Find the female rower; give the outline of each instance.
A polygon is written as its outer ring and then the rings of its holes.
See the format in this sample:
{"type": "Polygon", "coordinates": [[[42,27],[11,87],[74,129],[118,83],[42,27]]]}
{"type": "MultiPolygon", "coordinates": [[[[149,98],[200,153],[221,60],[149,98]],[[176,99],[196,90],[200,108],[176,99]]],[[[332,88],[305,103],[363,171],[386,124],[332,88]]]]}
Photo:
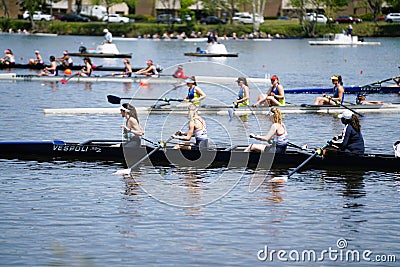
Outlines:
{"type": "Polygon", "coordinates": [[[71,67],[73,66],[73,62],[72,57],[70,57],[68,52],[69,51],[65,50],[63,52],[63,57],[57,58],[55,59],[60,62],[60,64],[67,68],[71,67]]]}
{"type": "Polygon", "coordinates": [[[39,74],[39,76],[56,76],[58,75],[56,59],[55,56],[50,56],[50,66],[48,67],[46,66],[39,74]]]}
{"type": "Polygon", "coordinates": [[[184,74],[183,67],[182,65],[178,65],[178,67],[174,74],[172,75],[174,78],[178,78],[185,79],[190,78],[184,74]]]}
{"type": "Polygon", "coordinates": [[[9,65],[15,65],[15,57],[12,51],[10,50],[12,49],[8,49],[4,50],[5,55],[1,58],[0,59],[0,64],[9,65]]]}
{"type": "Polygon", "coordinates": [[[237,82],[239,87],[240,87],[239,92],[237,98],[233,103],[234,107],[239,107],[248,106],[250,97],[249,88],[247,83],[247,79],[244,77],[240,77],[235,81],[237,82]]]}
{"type": "Polygon", "coordinates": [[[86,77],[90,77],[92,73],[93,69],[93,65],[90,59],[91,58],[86,57],[82,60],[84,60],[84,65],[80,72],[78,72],[76,73],[80,76],[86,77]]]}
{"type": "MultiPolygon", "coordinates": [[[[365,150],[363,137],[361,133],[361,128],[360,123],[358,117],[354,113],[349,110],[345,110],[345,111],[337,117],[341,119],[341,121],[345,126],[340,136],[334,136],[332,139],[332,148],[336,149],[338,152],[342,152],[349,153],[357,155],[363,155],[365,150]]],[[[329,148],[328,151],[332,151],[329,148]]]]}
{"type": "MultiPolygon", "coordinates": [[[[356,104],[359,105],[380,105],[385,104],[385,102],[373,100],[366,100],[366,94],[359,94],[357,95],[356,104]]],[[[386,104],[390,104],[392,103],[388,103],[386,104]]]]}
{"type": "MultiPolygon", "coordinates": [[[[268,114],[269,119],[271,120],[272,124],[268,133],[265,136],[250,134],[250,137],[262,141],[266,141],[271,142],[276,144],[276,148],[275,153],[285,153],[288,144],[287,133],[286,127],[282,121],[282,115],[279,109],[274,107],[270,111],[268,114]]],[[[262,144],[252,144],[248,146],[245,150],[245,152],[255,151],[260,152],[268,151],[271,147],[270,143],[266,145],[262,144]]]]}
{"type": "Polygon", "coordinates": [[[137,71],[136,70],[136,74],[143,74],[147,76],[155,77],[159,77],[159,75],[156,66],[154,65],[152,60],[148,60],[146,61],[147,67],[144,68],[137,71]]]}
{"type": "Polygon", "coordinates": [[[342,77],[339,75],[335,75],[331,77],[332,83],[334,84],[333,91],[333,95],[332,97],[325,94],[322,95],[322,97],[317,97],[314,103],[314,105],[337,105],[338,103],[342,103],[344,100],[344,93],[345,91],[343,86],[342,77]]]}
{"type": "Polygon", "coordinates": [[[176,135],[172,135],[172,138],[181,140],[190,141],[191,138],[194,137],[196,141],[194,144],[189,142],[177,145],[173,148],[178,149],[197,150],[207,148],[208,146],[207,128],[204,119],[198,115],[198,107],[193,104],[188,105],[189,115],[189,120],[190,118],[188,132],[178,131],[176,135]]]}
{"type": "Polygon", "coordinates": [[[275,75],[274,74],[271,78],[271,86],[266,94],[262,94],[258,96],[258,101],[252,106],[256,107],[260,105],[273,106],[284,106],[285,104],[285,100],[284,89],[282,85],[280,83],[279,78],[275,75]]]}
{"type": "Polygon", "coordinates": [[[200,106],[200,101],[204,99],[206,96],[206,94],[198,87],[196,82],[195,81],[195,77],[193,76],[191,77],[186,79],[185,81],[188,87],[188,93],[185,99],[183,100],[186,102],[190,102],[196,105],[196,106],[200,106]]]}
{"type": "Polygon", "coordinates": [[[40,54],[39,50],[35,50],[35,52],[36,58],[34,59],[30,59],[28,64],[31,65],[35,65],[39,66],[40,65],[44,65],[44,62],[41,55],[40,54]]]}
{"type": "Polygon", "coordinates": [[[136,143],[136,145],[140,145],[140,136],[143,136],[144,134],[143,128],[141,127],[137,113],[136,108],[132,105],[128,103],[124,103],[120,108],[121,116],[126,119],[125,124],[119,126],[123,129],[123,133],[124,139],[130,142],[136,143]]]}

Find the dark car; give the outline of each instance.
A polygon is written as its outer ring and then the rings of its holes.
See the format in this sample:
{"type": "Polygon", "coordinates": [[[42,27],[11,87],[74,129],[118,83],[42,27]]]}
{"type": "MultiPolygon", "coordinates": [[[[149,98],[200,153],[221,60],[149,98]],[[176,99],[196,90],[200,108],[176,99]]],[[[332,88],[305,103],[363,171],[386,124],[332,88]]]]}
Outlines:
{"type": "Polygon", "coordinates": [[[86,17],[84,17],[80,15],[76,14],[68,14],[60,18],[61,21],[74,22],[86,22],[91,21],[86,17]]]}
{"type": "Polygon", "coordinates": [[[209,17],[202,18],[200,21],[201,24],[226,24],[226,21],[218,18],[219,17],[213,16],[207,16],[209,17]]]}
{"type": "Polygon", "coordinates": [[[182,23],[182,20],[180,18],[174,17],[170,14],[160,14],[159,16],[158,14],[156,21],[157,23],[166,24],[170,23],[175,24],[175,23],[180,24],[182,23]]]}
{"type": "Polygon", "coordinates": [[[335,23],[338,24],[340,23],[353,24],[361,23],[362,21],[362,19],[356,18],[352,18],[354,17],[343,15],[339,15],[341,16],[337,16],[334,20],[335,23]]]}

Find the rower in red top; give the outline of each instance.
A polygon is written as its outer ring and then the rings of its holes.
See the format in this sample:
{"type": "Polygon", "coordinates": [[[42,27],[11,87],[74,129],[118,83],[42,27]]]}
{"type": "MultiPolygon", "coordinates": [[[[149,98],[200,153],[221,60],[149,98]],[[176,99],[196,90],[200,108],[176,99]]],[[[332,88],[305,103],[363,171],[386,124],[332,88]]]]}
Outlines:
{"type": "Polygon", "coordinates": [[[339,103],[343,103],[345,90],[343,86],[342,77],[339,75],[335,75],[331,77],[332,82],[334,85],[333,90],[333,94],[332,96],[328,96],[324,93],[321,97],[317,97],[314,103],[314,105],[336,105],[339,103]]]}
{"type": "Polygon", "coordinates": [[[183,67],[182,65],[178,65],[178,68],[174,74],[172,75],[174,78],[178,78],[185,79],[189,78],[189,76],[187,76],[184,74],[183,67]]]}

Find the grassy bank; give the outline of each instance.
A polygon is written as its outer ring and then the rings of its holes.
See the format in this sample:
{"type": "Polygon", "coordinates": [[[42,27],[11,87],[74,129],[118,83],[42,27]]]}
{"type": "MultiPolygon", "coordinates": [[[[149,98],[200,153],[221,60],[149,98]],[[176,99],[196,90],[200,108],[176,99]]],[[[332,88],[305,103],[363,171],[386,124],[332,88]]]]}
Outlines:
{"type": "MultiPolygon", "coordinates": [[[[34,31],[46,33],[53,33],[61,35],[103,35],[103,28],[108,27],[114,36],[137,37],[146,34],[152,35],[158,33],[160,35],[165,32],[179,34],[185,32],[188,36],[191,31],[206,33],[210,30],[217,30],[221,36],[225,34],[230,37],[234,31],[239,36],[251,33],[253,29],[252,25],[202,25],[198,24],[192,25],[183,24],[179,25],[174,25],[170,28],[164,24],[144,23],[112,24],[108,24],[101,22],[77,23],[73,22],[63,22],[56,20],[49,22],[36,22],[37,29],[34,31]]],[[[264,24],[260,26],[260,32],[273,35],[278,34],[287,38],[302,38],[307,36],[304,32],[303,27],[295,20],[282,21],[278,20],[267,20],[264,24]]],[[[390,24],[385,22],[381,22],[376,25],[371,22],[364,22],[353,26],[353,34],[363,37],[389,37],[400,36],[400,24],[390,24]]],[[[15,32],[19,29],[26,29],[31,31],[30,22],[23,20],[0,19],[0,27],[5,32],[11,28],[15,32]]],[[[320,37],[327,33],[338,33],[348,25],[342,24],[338,25],[334,24],[330,24],[322,25],[318,24],[315,31],[316,37],[320,37]]]]}

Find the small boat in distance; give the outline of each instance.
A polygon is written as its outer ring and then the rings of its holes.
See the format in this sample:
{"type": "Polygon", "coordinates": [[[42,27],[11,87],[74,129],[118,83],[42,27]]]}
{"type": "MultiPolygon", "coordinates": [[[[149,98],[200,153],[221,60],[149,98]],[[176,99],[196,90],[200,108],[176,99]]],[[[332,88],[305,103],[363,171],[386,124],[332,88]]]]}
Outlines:
{"type": "Polygon", "coordinates": [[[92,57],[113,58],[131,58],[133,53],[129,53],[121,54],[115,44],[111,43],[105,43],[103,44],[98,45],[96,49],[87,49],[86,47],[82,46],[79,47],[79,53],[69,53],[70,56],[88,57],[92,57]]]}
{"type": "Polygon", "coordinates": [[[209,43],[206,50],[200,50],[202,49],[198,46],[195,53],[186,53],[183,55],[187,56],[206,57],[238,57],[238,53],[228,53],[228,52],[224,44],[218,43],[209,43]]]}
{"type": "Polygon", "coordinates": [[[325,34],[323,40],[317,40],[309,41],[310,46],[311,45],[341,45],[339,46],[348,45],[352,46],[361,45],[379,45],[382,43],[378,42],[368,42],[363,40],[365,39],[361,38],[358,38],[358,36],[349,35],[342,33],[338,33],[334,34],[332,33],[328,33],[330,34],[325,34]]]}

